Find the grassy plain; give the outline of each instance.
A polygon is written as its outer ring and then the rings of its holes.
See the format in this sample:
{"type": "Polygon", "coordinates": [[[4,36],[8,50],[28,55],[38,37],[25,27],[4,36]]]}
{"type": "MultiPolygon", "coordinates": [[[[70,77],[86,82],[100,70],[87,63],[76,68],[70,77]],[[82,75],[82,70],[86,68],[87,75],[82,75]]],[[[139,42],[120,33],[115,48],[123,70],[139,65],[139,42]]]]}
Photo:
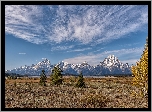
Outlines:
{"type": "Polygon", "coordinates": [[[68,76],[70,77],[63,77],[64,79],[63,85],[58,86],[52,85],[50,84],[50,80],[48,76],[47,82],[47,86],[43,87],[38,84],[39,80],[39,78],[27,78],[29,79],[24,78],[13,80],[6,79],[5,82],[5,104],[6,108],[148,108],[148,98],[138,96],[137,97],[135,93],[139,93],[139,89],[131,85],[132,77],[118,77],[112,78],[114,77],[96,78],[85,78],[86,88],[78,88],[74,87],[75,83],[78,79],[72,76],[68,76]]]}

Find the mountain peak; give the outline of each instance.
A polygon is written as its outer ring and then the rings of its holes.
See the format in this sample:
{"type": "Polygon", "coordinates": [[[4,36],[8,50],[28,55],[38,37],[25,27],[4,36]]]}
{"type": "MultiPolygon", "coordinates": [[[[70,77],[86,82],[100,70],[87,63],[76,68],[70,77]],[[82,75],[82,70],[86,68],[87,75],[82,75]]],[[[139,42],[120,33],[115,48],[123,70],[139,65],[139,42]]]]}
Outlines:
{"type": "Polygon", "coordinates": [[[36,64],[37,65],[51,65],[50,61],[49,60],[45,58],[46,59],[44,59],[36,64]]]}
{"type": "Polygon", "coordinates": [[[86,64],[89,62],[85,61],[82,63],[86,64]]]}
{"type": "Polygon", "coordinates": [[[111,58],[112,59],[117,58],[113,55],[109,55],[107,58],[111,58]]]}
{"type": "Polygon", "coordinates": [[[108,57],[104,59],[104,61],[100,64],[103,64],[107,66],[111,66],[117,63],[121,63],[120,62],[114,55],[109,55],[108,57]]]}

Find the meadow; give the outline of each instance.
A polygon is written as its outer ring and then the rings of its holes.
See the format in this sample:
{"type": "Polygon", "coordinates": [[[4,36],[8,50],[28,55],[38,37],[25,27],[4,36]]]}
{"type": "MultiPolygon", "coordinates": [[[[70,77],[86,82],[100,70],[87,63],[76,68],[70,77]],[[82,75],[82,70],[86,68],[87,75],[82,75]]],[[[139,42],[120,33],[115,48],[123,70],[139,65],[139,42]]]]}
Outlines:
{"type": "Polygon", "coordinates": [[[148,108],[148,98],[146,97],[141,97],[140,95],[136,95],[136,93],[139,93],[139,88],[136,87],[132,85],[132,77],[109,77],[99,78],[85,77],[84,79],[86,86],[86,88],[78,88],[74,86],[76,81],[77,81],[77,78],[72,76],[67,76],[69,77],[63,77],[64,80],[62,85],[58,86],[54,85],[51,84],[49,78],[47,78],[47,86],[40,86],[38,82],[39,82],[39,78],[38,77],[28,78],[23,78],[12,80],[14,79],[6,79],[5,82],[5,108],[148,108]]]}

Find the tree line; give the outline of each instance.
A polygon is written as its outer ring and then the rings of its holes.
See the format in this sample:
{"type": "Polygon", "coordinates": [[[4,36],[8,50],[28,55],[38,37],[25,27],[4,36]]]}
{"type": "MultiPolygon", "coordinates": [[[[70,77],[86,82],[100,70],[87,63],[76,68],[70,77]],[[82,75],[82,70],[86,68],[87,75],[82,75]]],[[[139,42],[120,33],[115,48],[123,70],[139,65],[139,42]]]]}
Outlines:
{"type": "MultiPolygon", "coordinates": [[[[58,85],[64,84],[63,83],[63,79],[62,72],[63,72],[59,67],[59,65],[56,66],[55,65],[52,71],[52,74],[50,76],[51,84],[59,86],[58,85]]],[[[85,84],[84,79],[82,73],[80,73],[80,75],[78,77],[77,83],[75,85],[76,87],[80,87],[81,88],[86,87],[85,84]]],[[[45,74],[45,72],[43,69],[42,72],[40,76],[40,79],[39,84],[42,86],[46,86],[46,82],[48,82],[46,80],[47,78],[45,74]]]]}

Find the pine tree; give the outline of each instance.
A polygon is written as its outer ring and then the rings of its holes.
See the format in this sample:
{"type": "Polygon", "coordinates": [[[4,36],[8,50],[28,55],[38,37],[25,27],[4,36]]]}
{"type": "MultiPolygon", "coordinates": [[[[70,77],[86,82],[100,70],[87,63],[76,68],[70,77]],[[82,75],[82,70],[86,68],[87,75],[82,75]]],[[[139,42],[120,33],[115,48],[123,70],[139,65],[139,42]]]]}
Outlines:
{"type": "Polygon", "coordinates": [[[61,72],[63,72],[59,67],[59,65],[57,65],[57,67],[56,65],[52,71],[51,80],[52,84],[57,85],[58,85],[62,84],[63,80],[61,72]]]}
{"type": "Polygon", "coordinates": [[[141,54],[140,62],[139,60],[136,64],[136,66],[132,66],[133,80],[133,85],[135,85],[141,89],[141,91],[142,95],[146,96],[144,95],[148,94],[148,37],[146,40],[145,48],[142,55],[141,54]]]}
{"type": "Polygon", "coordinates": [[[82,88],[86,86],[85,85],[84,79],[82,73],[82,71],[78,77],[78,80],[76,84],[76,87],[82,88]]]}
{"type": "Polygon", "coordinates": [[[40,79],[39,84],[42,86],[46,86],[46,80],[47,78],[44,72],[46,71],[42,70],[42,72],[40,76],[40,79]]]}

